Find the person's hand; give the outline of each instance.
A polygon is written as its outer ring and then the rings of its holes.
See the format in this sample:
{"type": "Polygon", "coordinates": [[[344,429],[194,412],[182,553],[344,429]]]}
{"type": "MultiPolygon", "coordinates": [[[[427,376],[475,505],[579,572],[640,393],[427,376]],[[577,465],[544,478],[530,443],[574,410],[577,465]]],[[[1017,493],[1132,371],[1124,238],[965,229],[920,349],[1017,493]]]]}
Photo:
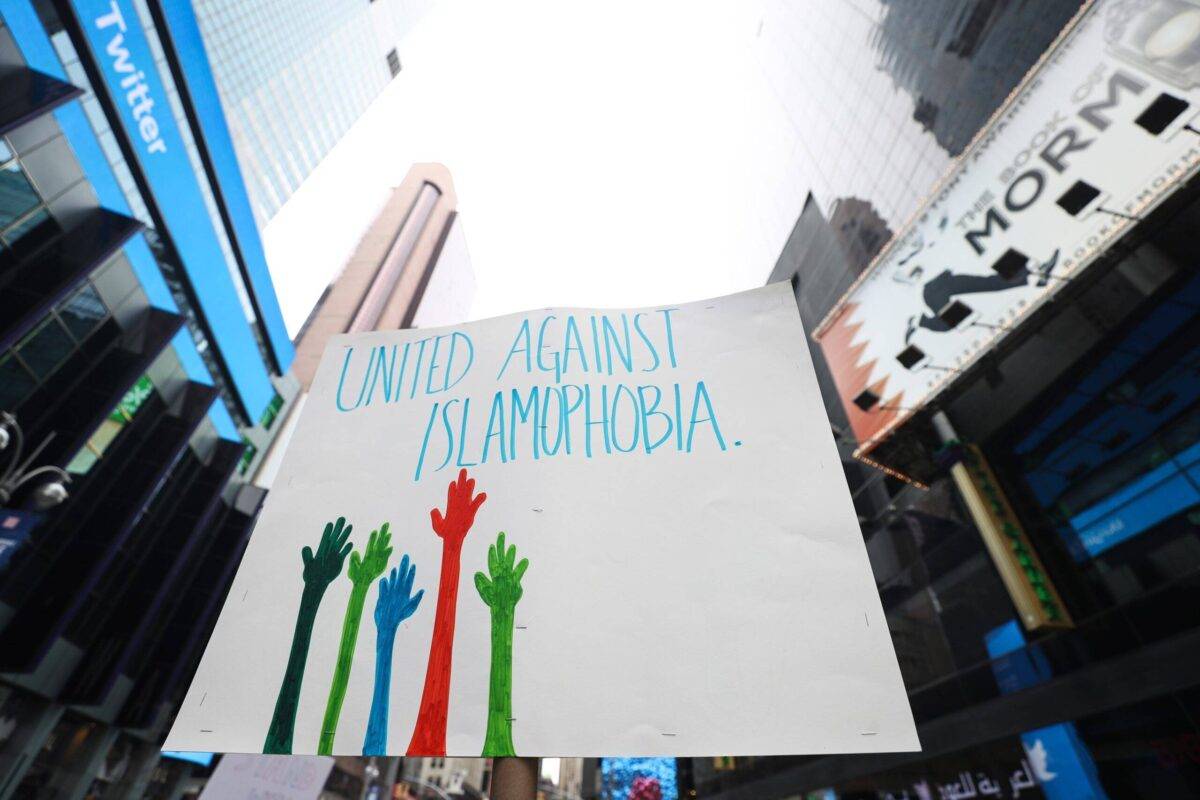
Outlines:
{"type": "Polygon", "coordinates": [[[303,579],[307,587],[323,590],[339,575],[346,557],[352,548],[352,543],[347,540],[352,531],[352,525],[347,525],[344,517],[339,517],[336,522],[326,523],[316,554],[307,545],[302,549],[303,579]]]}
{"type": "Polygon", "coordinates": [[[511,546],[505,552],[505,534],[501,531],[495,544],[489,547],[488,556],[488,566],[490,577],[481,572],[475,573],[475,583],[480,596],[488,606],[498,610],[512,610],[522,595],[521,579],[529,564],[528,558],[516,563],[516,546],[511,546]]]}
{"type": "Polygon", "coordinates": [[[388,523],[384,523],[378,531],[372,531],[363,556],[357,552],[351,553],[348,574],[351,581],[357,586],[368,586],[386,570],[387,562],[392,552],[390,545],[390,533],[388,523]]]}
{"type": "Polygon", "coordinates": [[[432,527],[436,534],[449,544],[460,544],[472,526],[477,511],[488,496],[484,492],[472,497],[476,480],[468,478],[466,469],[461,469],[457,480],[450,483],[448,487],[445,517],[437,507],[431,510],[432,527]]]}
{"type": "Polygon", "coordinates": [[[394,632],[399,623],[411,616],[416,610],[424,594],[424,590],[420,590],[413,596],[412,591],[415,575],[415,565],[410,565],[409,557],[405,553],[398,568],[392,568],[389,575],[379,581],[379,593],[374,615],[377,628],[382,632],[394,632]]]}

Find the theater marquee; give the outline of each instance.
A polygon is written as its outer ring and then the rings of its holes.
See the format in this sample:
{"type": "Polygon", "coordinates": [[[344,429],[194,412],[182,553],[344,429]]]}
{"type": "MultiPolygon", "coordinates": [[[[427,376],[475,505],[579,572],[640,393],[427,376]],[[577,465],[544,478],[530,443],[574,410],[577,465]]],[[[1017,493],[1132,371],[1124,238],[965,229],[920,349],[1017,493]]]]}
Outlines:
{"type": "Polygon", "coordinates": [[[1174,0],[1096,0],[1080,12],[972,143],[918,213],[839,302],[814,333],[828,361],[863,455],[871,450],[1042,303],[1046,301],[1195,172],[1200,161],[1200,122],[1194,128],[1200,96],[1200,7],[1174,0]]]}

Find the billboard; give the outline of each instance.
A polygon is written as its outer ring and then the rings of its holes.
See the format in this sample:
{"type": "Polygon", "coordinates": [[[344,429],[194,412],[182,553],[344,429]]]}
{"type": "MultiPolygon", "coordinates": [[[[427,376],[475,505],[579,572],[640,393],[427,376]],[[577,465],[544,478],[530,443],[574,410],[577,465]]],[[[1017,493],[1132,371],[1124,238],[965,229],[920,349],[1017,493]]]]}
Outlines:
{"type": "Polygon", "coordinates": [[[331,754],[641,756],[904,751],[918,746],[903,684],[790,289],[781,284],[700,303],[630,310],[547,309],[447,328],[346,334],[331,340],[208,647],[165,746],[174,750],[331,754]]]}
{"type": "Polygon", "coordinates": [[[1049,300],[1200,166],[1200,136],[1193,125],[1200,100],[1200,6],[1181,0],[1095,0],[1084,7],[971,144],[921,208],[813,332],[828,361],[862,454],[870,451],[1034,310],[1049,300]]]}

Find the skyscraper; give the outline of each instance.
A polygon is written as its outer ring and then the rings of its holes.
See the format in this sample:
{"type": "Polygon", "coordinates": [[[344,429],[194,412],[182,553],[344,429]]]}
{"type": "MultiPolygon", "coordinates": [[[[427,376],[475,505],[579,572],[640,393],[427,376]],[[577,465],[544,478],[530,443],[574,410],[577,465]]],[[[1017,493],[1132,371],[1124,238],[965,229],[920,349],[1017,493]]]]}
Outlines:
{"type": "Polygon", "coordinates": [[[336,279],[330,284],[297,337],[297,356],[294,371],[303,386],[309,386],[330,335],[392,328],[431,327],[465,321],[475,286],[461,220],[456,210],[456,196],[449,172],[441,164],[416,164],[395,190],[336,279]]]}
{"type": "Polygon", "coordinates": [[[699,796],[713,798],[1042,796],[1048,798],[1191,797],[1200,789],[1200,767],[1186,744],[1196,740],[1198,622],[1191,599],[1200,589],[1200,382],[1196,378],[1200,300],[1194,233],[1200,223],[1200,157],[1195,137],[1200,40],[1173,13],[1188,6],[1157,2],[833,2],[804,7],[773,0],[764,4],[763,61],[784,105],[800,111],[815,97],[823,113],[794,118],[803,161],[795,176],[811,192],[769,278],[792,283],[922,744],[922,753],[692,760],[699,796]],[[1086,136],[1092,151],[1060,160],[1047,143],[1086,136]],[[1180,36],[1177,59],[1169,69],[1151,57],[1165,36],[1180,36]]]}
{"type": "Polygon", "coordinates": [[[432,4],[433,0],[273,0],[194,0],[195,13],[238,158],[244,169],[252,208],[260,226],[270,219],[401,69],[399,43],[432,4]]]}
{"type": "Polygon", "coordinates": [[[248,483],[298,388],[287,373],[293,357],[237,162],[190,5],[139,0],[8,0],[0,6],[0,391],[0,797],[140,796],[153,781],[172,786],[186,778],[191,765],[160,760],[159,742],[192,673],[265,493],[248,483]]]}

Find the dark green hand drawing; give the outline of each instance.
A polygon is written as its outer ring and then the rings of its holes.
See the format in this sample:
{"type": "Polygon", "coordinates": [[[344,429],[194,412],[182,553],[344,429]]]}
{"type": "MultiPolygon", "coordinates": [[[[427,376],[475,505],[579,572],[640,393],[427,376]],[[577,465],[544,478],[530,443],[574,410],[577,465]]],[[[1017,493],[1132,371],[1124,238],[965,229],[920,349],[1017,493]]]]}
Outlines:
{"type": "Polygon", "coordinates": [[[480,572],[475,573],[475,584],[482,599],[491,608],[491,666],[489,692],[489,710],[483,756],[516,756],[512,735],[512,646],[515,617],[515,606],[522,596],[521,579],[529,564],[528,558],[516,563],[516,547],[511,545],[505,552],[505,534],[501,531],[495,545],[489,547],[488,558],[489,577],[480,572]]]}
{"type": "Polygon", "coordinates": [[[371,533],[363,556],[356,552],[351,554],[347,574],[353,585],[347,606],[336,664],[319,739],[318,753],[322,755],[332,755],[334,738],[348,682],[364,604],[369,587],[386,569],[387,562],[392,552],[388,523],[384,523],[379,530],[371,533]]]}
{"type": "Polygon", "coordinates": [[[345,524],[345,518],[339,517],[334,523],[326,523],[316,554],[307,545],[302,549],[303,575],[304,584],[289,658],[263,751],[269,754],[291,754],[298,701],[315,618],[323,596],[329,584],[340,574],[344,562],[353,545],[348,540],[353,526],[345,524]]]}

